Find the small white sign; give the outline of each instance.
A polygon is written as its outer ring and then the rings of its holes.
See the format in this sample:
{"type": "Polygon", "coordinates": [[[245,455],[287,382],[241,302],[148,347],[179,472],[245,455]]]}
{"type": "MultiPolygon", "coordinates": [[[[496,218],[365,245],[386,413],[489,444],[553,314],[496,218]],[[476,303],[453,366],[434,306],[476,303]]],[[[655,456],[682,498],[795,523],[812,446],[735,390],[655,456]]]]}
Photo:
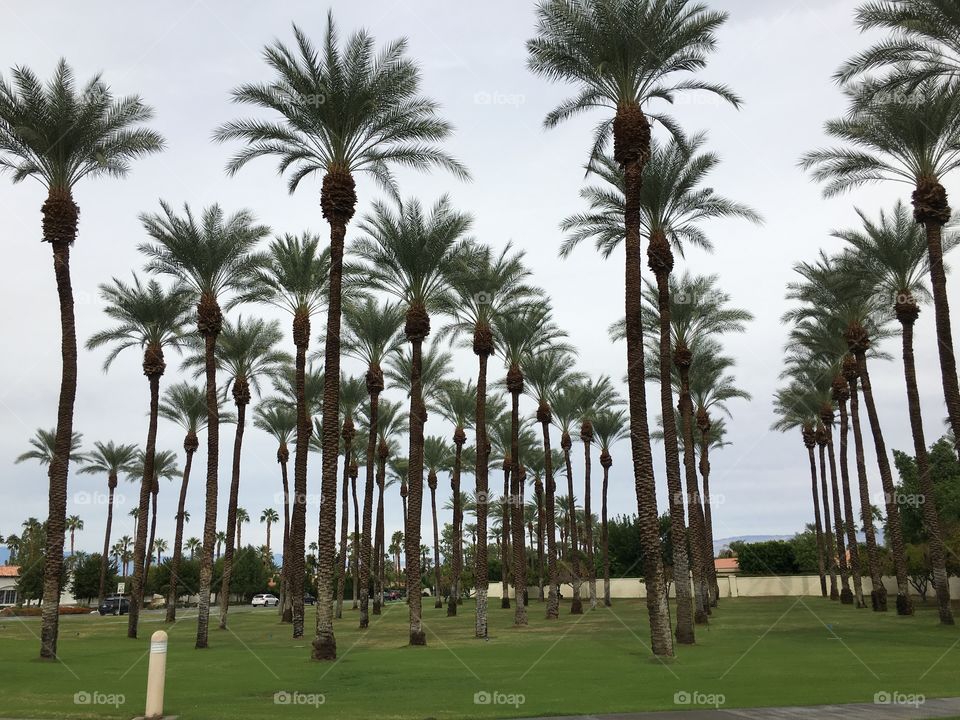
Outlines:
{"type": "Polygon", "coordinates": [[[117,594],[120,595],[124,594],[125,590],[125,583],[123,582],[119,582],[117,586],[117,594]]]}

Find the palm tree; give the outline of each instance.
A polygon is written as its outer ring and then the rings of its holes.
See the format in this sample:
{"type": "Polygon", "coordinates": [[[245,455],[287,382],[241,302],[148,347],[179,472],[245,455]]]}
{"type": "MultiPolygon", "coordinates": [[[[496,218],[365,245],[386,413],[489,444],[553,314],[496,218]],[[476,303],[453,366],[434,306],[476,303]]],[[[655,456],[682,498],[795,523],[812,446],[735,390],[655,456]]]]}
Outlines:
{"type": "MultiPolygon", "coordinates": [[[[252,398],[252,391],[260,392],[260,379],[277,375],[290,360],[288,355],[276,349],[282,338],[279,322],[255,318],[246,320],[240,315],[235,324],[225,319],[215,350],[216,369],[226,374],[223,390],[224,397],[231,392],[236,410],[236,426],[226,524],[227,534],[220,591],[218,595],[220,602],[220,629],[226,628],[229,605],[229,588],[235,547],[240,548],[239,540],[234,544],[233,528],[239,528],[236,517],[241,469],[241,459],[247,407],[252,398]]],[[[184,365],[197,368],[197,374],[204,372],[205,356],[198,347],[198,353],[188,358],[184,365]]]]}
{"type": "Polygon", "coordinates": [[[960,165],[960,92],[954,84],[928,80],[917,87],[922,103],[911,97],[870,97],[870,87],[855,86],[847,90],[853,107],[846,117],[828,122],[825,129],[828,135],[848,145],[809,152],[801,159],[801,166],[811,170],[816,180],[827,181],[823,195],[832,196],[869,182],[888,180],[909,184],[914,188],[912,198],[914,219],[925,228],[929,270],[933,295],[942,385],[951,426],[955,436],[960,436],[960,397],[947,291],[942,232],[951,215],[946,192],[939,180],[960,165]]]}
{"type": "MultiPolygon", "coordinates": [[[[920,313],[919,303],[929,298],[930,294],[924,281],[930,267],[925,237],[918,225],[910,222],[906,207],[899,200],[889,215],[881,211],[878,221],[873,222],[858,210],[863,226],[862,230],[836,231],[835,236],[845,240],[853,246],[864,267],[864,282],[874,286],[880,302],[888,302],[893,297],[893,312],[901,326],[903,363],[911,428],[921,491],[928,497],[934,497],[934,488],[930,473],[922,420],[914,357],[913,337],[914,325],[920,313]]],[[[930,558],[941,623],[953,625],[953,620],[939,515],[935,503],[924,503],[923,510],[925,529],[929,544],[930,558]]],[[[957,236],[951,235],[943,239],[942,245],[945,252],[957,244],[957,236]]]]}
{"type": "MultiPolygon", "coordinates": [[[[384,492],[390,483],[386,476],[386,468],[391,456],[395,456],[399,447],[393,437],[402,431],[405,426],[401,404],[383,400],[378,403],[376,479],[378,496],[376,516],[376,529],[374,535],[374,550],[375,566],[372,570],[374,575],[374,594],[373,615],[379,615],[382,607],[385,566],[383,561],[385,537],[384,518],[384,492]]],[[[365,432],[370,432],[368,417],[365,432]]]]}
{"type": "Polygon", "coordinates": [[[523,252],[514,252],[509,242],[498,256],[487,246],[475,246],[472,252],[463,254],[450,272],[450,284],[455,300],[451,312],[454,321],[440,334],[450,334],[469,346],[478,359],[478,366],[475,419],[476,425],[476,443],[475,496],[477,500],[477,544],[474,551],[476,598],[475,638],[486,639],[488,635],[487,619],[489,576],[487,545],[487,522],[489,487],[489,441],[487,431],[487,365],[496,348],[494,321],[504,308],[513,307],[533,294],[533,289],[526,283],[531,273],[523,261],[523,252]]]}
{"type": "Polygon", "coordinates": [[[451,471],[451,501],[453,537],[452,542],[451,579],[447,607],[447,616],[455,616],[462,592],[460,584],[463,561],[463,498],[465,494],[461,490],[463,450],[466,439],[466,430],[474,427],[476,404],[476,388],[470,379],[465,383],[459,380],[449,380],[441,384],[438,407],[440,414],[455,427],[452,438],[454,447],[451,471]]]}
{"type": "Polygon", "coordinates": [[[112,548],[112,555],[117,558],[122,565],[122,575],[124,578],[128,577],[127,572],[129,564],[133,557],[130,548],[134,541],[129,535],[123,535],[112,548]]]}
{"type": "Polygon", "coordinates": [[[163,149],[162,136],[142,126],[152,118],[152,110],[136,95],[116,99],[99,74],[78,88],[72,69],[61,58],[50,81],[43,84],[29,67],[13,67],[11,84],[0,77],[0,172],[10,171],[14,183],[33,177],[47,188],[47,197],[41,209],[43,239],[51,245],[60,312],[62,369],[53,460],[49,468],[50,489],[45,552],[40,657],[46,659],[56,658],[68,476],[77,380],[77,347],[69,252],[76,239],[79,209],[73,198],[73,187],[85,177],[107,176],[125,177],[132,161],[163,149]]]}
{"type": "Polygon", "coordinates": [[[74,556],[74,546],[75,532],[84,528],[84,522],[78,515],[71,515],[66,517],[65,522],[65,530],[70,534],[70,555],[74,556]]]}
{"type": "Polygon", "coordinates": [[[288,577],[287,571],[290,558],[289,550],[290,534],[290,497],[288,475],[289,449],[288,445],[297,428],[297,415],[295,405],[280,397],[273,397],[261,402],[254,412],[254,426],[271,435],[278,442],[277,461],[280,466],[284,508],[283,517],[283,549],[280,581],[281,607],[281,616],[284,622],[292,622],[292,602],[289,617],[284,617],[284,610],[286,606],[288,577]]]}
{"type": "Polygon", "coordinates": [[[517,596],[514,625],[527,625],[524,597],[526,590],[526,555],[524,547],[524,534],[521,473],[519,398],[524,389],[524,378],[523,369],[528,359],[544,347],[559,342],[566,334],[553,323],[549,303],[542,300],[538,302],[529,301],[516,308],[507,308],[496,317],[494,325],[506,369],[505,386],[511,397],[510,420],[510,496],[509,509],[512,515],[510,522],[512,538],[514,585],[517,596]]]}
{"type": "MultiPolygon", "coordinates": [[[[156,451],[153,458],[152,467],[153,472],[149,477],[148,486],[150,490],[150,514],[149,535],[146,541],[146,555],[142,571],[146,579],[152,559],[151,548],[155,537],[157,516],[157,504],[160,478],[171,481],[181,473],[176,463],[176,454],[172,451],[156,451]]],[[[146,475],[147,455],[139,449],[132,463],[124,468],[127,473],[127,480],[133,483],[142,482],[146,475]]],[[[138,534],[142,528],[146,533],[146,512],[142,516],[138,507],[134,516],[137,521],[136,529],[138,534]],[[140,522],[141,516],[145,521],[140,522]]],[[[139,601],[142,603],[142,587],[139,601]]]]}
{"type": "MultiPolygon", "coordinates": [[[[198,432],[206,427],[207,418],[204,389],[184,381],[168,387],[160,402],[158,410],[159,416],[177,424],[185,433],[183,444],[185,455],[185,462],[181,482],[176,519],[176,528],[170,572],[170,579],[166,610],[165,622],[174,622],[176,618],[176,603],[181,559],[184,524],[189,518],[185,507],[187,490],[192,467],[193,456],[199,447],[198,432]]],[[[226,419],[225,415],[218,411],[218,415],[222,422],[226,419]]]]}
{"type": "Polygon", "coordinates": [[[290,549],[285,546],[281,583],[284,600],[282,612],[286,623],[288,610],[286,599],[290,597],[289,612],[295,638],[303,637],[304,617],[302,579],[305,574],[303,565],[306,524],[307,467],[312,423],[311,419],[313,402],[308,401],[307,351],[310,343],[312,317],[321,311],[327,298],[331,264],[330,249],[319,250],[321,238],[308,232],[298,237],[288,234],[272,240],[264,264],[255,271],[254,279],[244,299],[268,303],[292,315],[292,333],[295,349],[295,363],[289,396],[295,404],[296,440],[294,463],[294,488],[292,513],[288,505],[290,549]],[[294,587],[288,587],[292,579],[294,587]]]}
{"type": "Polygon", "coordinates": [[[199,538],[193,537],[188,539],[185,543],[185,548],[189,551],[190,555],[190,560],[193,561],[195,557],[195,553],[200,550],[202,550],[202,542],[199,538]]]}
{"type": "Polygon", "coordinates": [[[161,555],[164,551],[165,553],[168,549],[168,544],[166,540],[157,538],[153,541],[152,546],[154,552],[156,552],[157,562],[158,567],[162,560],[161,555]]]}
{"type": "Polygon", "coordinates": [[[98,589],[98,598],[101,603],[106,595],[106,573],[109,560],[109,553],[111,533],[113,519],[114,497],[119,477],[119,473],[134,460],[138,449],[134,444],[116,445],[111,441],[104,443],[98,441],[94,443],[94,450],[85,456],[83,465],[78,472],[82,474],[106,474],[108,478],[108,492],[107,515],[98,589]]]}
{"type": "Polygon", "coordinates": [[[355,466],[353,462],[353,440],[356,433],[354,417],[358,408],[362,403],[365,393],[365,383],[360,378],[342,375],[340,379],[340,410],[343,416],[343,421],[341,430],[342,450],[344,458],[341,491],[340,545],[337,575],[336,605],[335,618],[341,618],[346,576],[348,565],[347,549],[349,530],[349,500],[350,480],[355,466]]]}
{"type": "Polygon", "coordinates": [[[427,472],[427,483],[430,491],[433,532],[434,574],[434,590],[435,608],[443,608],[443,602],[441,594],[441,572],[439,542],[439,529],[437,517],[436,492],[438,484],[437,472],[452,472],[453,450],[442,438],[435,436],[429,436],[425,438],[423,455],[425,468],[427,472]]]}
{"type": "Polygon", "coordinates": [[[551,401],[553,422],[561,434],[561,447],[567,482],[565,529],[561,531],[561,538],[569,538],[569,559],[572,589],[571,614],[582,614],[581,586],[582,578],[579,550],[580,545],[578,529],[569,510],[574,503],[574,485],[570,450],[572,446],[571,432],[580,412],[581,393],[578,384],[583,381],[581,376],[563,383],[555,392],[551,401]]]}
{"type": "Polygon", "coordinates": [[[600,452],[599,458],[603,473],[601,516],[601,546],[603,570],[603,602],[606,607],[611,606],[610,591],[610,567],[608,541],[608,516],[607,507],[609,472],[613,462],[610,450],[615,443],[629,439],[629,419],[624,409],[601,408],[596,414],[592,422],[593,430],[600,452]]]}
{"type": "MultiPolygon", "coordinates": [[[[39,427],[34,434],[28,441],[32,448],[17,457],[14,463],[20,463],[29,460],[36,460],[41,466],[50,467],[56,456],[56,429],[45,430],[39,427]]],[[[79,463],[86,461],[86,454],[79,452],[82,445],[82,434],[74,432],[72,436],[69,451],[69,461],[79,463]]]]}
{"type": "Polygon", "coordinates": [[[450,134],[452,128],[438,116],[438,105],[419,93],[420,71],[406,55],[406,40],[390,42],[380,53],[374,53],[374,39],[362,29],[341,44],[330,12],[320,53],[316,51],[307,36],[294,24],[295,52],[278,42],[264,50],[264,58],[276,75],[271,83],[242,85],[233,92],[235,101],[274,111],[280,121],[238,120],[223,125],[214,136],[219,140],[239,139],[249,143],[229,162],[228,171],[233,174],[249,161],[260,156],[278,156],[281,172],[289,171],[289,191],[294,192],[304,178],[314,173],[323,173],[320,203],[323,216],[330,224],[331,258],[324,358],[325,376],[323,411],[327,433],[323,443],[317,633],[312,652],[314,660],[336,659],[336,645],[333,624],[334,527],[339,425],[337,414],[339,406],[341,285],[346,227],[355,212],[356,198],[354,174],[365,172],[396,196],[391,166],[397,165],[419,169],[441,166],[466,179],[466,170],[436,145],[450,134]]]}
{"type": "Polygon", "coordinates": [[[229,293],[241,293],[248,289],[252,272],[263,260],[252,252],[259,240],[268,234],[269,228],[257,224],[249,211],[243,210],[229,216],[216,204],[205,209],[199,219],[195,218],[189,206],[185,204],[183,216],[178,216],[169,205],[161,201],[162,214],[141,214],[141,221],[154,243],[142,243],[139,248],[148,258],[148,269],[157,273],[173,276],[190,287],[197,307],[197,330],[204,343],[204,366],[207,413],[207,467],[203,549],[200,566],[197,637],[195,645],[198,649],[208,647],[209,608],[212,580],[217,507],[219,448],[219,431],[216,344],[223,327],[221,302],[229,293]]]}
{"type": "MultiPolygon", "coordinates": [[[[236,538],[237,548],[242,547],[241,542],[241,533],[242,525],[250,522],[250,517],[248,512],[242,507],[238,507],[236,510],[236,538]]],[[[229,541],[227,546],[229,549],[229,541]]],[[[229,537],[229,531],[228,533],[228,539],[229,537]]]]}
{"type": "MultiPolygon", "coordinates": [[[[143,284],[135,273],[130,285],[114,277],[111,284],[100,284],[100,296],[105,305],[104,312],[116,324],[112,328],[95,333],[86,343],[87,350],[112,345],[102,367],[106,373],[115,359],[124,349],[135,347],[143,350],[142,368],[149,385],[148,427],[138,505],[141,517],[146,517],[155,473],[154,465],[159,414],[160,380],[166,369],[164,349],[180,351],[185,340],[187,322],[191,309],[192,294],[184,284],[177,282],[167,291],[154,279],[143,284]]],[[[127,636],[136,639],[145,573],[152,554],[149,550],[146,523],[139,523],[134,548],[134,566],[127,636]]]]}
{"type": "Polygon", "coordinates": [[[270,541],[271,537],[271,525],[279,521],[279,515],[274,508],[267,508],[262,511],[260,518],[260,523],[266,523],[267,527],[266,544],[267,556],[271,555],[270,550],[271,545],[270,541]]]}
{"type": "Polygon", "coordinates": [[[550,128],[573,116],[598,106],[614,110],[615,118],[602,121],[595,131],[592,156],[599,155],[613,134],[614,158],[625,173],[625,303],[627,323],[627,363],[634,466],[644,553],[652,649],[654,655],[673,655],[673,648],[660,549],[653,468],[645,406],[643,340],[640,319],[640,273],[641,193],[643,168],[651,154],[648,115],[659,120],[676,135],[678,131],[672,119],[643,111],[642,106],[655,99],[672,101],[676,91],[707,90],[738,106],[740,101],[728,88],[694,78],[676,79],[676,74],[701,70],[716,42],[714,32],[726,21],[727,13],[715,12],[700,4],[691,7],[683,0],[545,0],[538,5],[538,37],[528,41],[528,66],[536,73],[551,80],[572,82],[579,87],[579,95],[566,101],[546,116],[545,125],[550,128]]]}
{"type": "Polygon", "coordinates": [[[216,548],[216,560],[219,560],[221,555],[221,549],[222,545],[226,542],[226,532],[221,530],[216,532],[215,536],[216,548]]]}
{"type": "Polygon", "coordinates": [[[543,445],[545,492],[544,502],[545,528],[547,547],[548,581],[549,587],[546,614],[547,619],[557,619],[559,615],[559,587],[556,540],[556,486],[550,436],[550,426],[553,421],[551,402],[555,394],[566,384],[582,379],[580,375],[571,373],[573,362],[569,349],[563,346],[545,347],[528,359],[524,370],[526,391],[537,404],[536,419],[541,425],[543,445]]]}
{"type": "Polygon", "coordinates": [[[445,195],[427,210],[415,198],[404,202],[396,210],[381,202],[375,203],[372,212],[360,222],[361,237],[352,244],[351,252],[365,262],[366,283],[368,287],[381,290],[397,298],[405,312],[404,336],[411,346],[408,486],[409,490],[407,521],[405,532],[405,550],[410,618],[410,645],[424,645],[427,641],[421,625],[420,557],[420,531],[422,500],[423,446],[423,427],[426,417],[421,374],[423,369],[422,346],[430,331],[430,314],[443,311],[451,304],[447,277],[457,256],[464,248],[463,238],[472,224],[471,216],[454,210],[445,195]]]}
{"type": "MultiPolygon", "coordinates": [[[[371,571],[371,552],[373,501],[378,433],[379,397],[384,388],[383,364],[386,359],[400,350],[399,332],[403,321],[403,310],[399,304],[379,303],[372,298],[366,297],[361,300],[345,303],[343,309],[345,331],[341,340],[343,352],[361,361],[366,367],[365,383],[369,399],[366,432],[368,440],[366,451],[364,497],[362,516],[362,530],[359,563],[359,571],[362,588],[369,588],[371,571]]],[[[369,627],[369,592],[360,592],[360,629],[369,627]]]]}

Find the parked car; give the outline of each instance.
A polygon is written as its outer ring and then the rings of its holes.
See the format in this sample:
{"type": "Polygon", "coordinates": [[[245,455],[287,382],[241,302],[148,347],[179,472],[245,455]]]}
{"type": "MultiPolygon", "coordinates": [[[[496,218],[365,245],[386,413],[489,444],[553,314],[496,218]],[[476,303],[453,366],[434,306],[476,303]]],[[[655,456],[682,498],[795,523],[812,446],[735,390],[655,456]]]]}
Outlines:
{"type": "Polygon", "coordinates": [[[103,602],[99,605],[98,611],[101,616],[108,615],[120,615],[127,614],[129,610],[129,602],[128,598],[120,596],[110,596],[105,598],[103,602]]]}
{"type": "Polygon", "coordinates": [[[260,606],[266,607],[279,605],[279,598],[271,594],[256,594],[251,601],[251,605],[255,607],[260,606]]]}
{"type": "Polygon", "coordinates": [[[313,606],[316,602],[316,598],[307,592],[304,597],[304,604],[313,606]]]}

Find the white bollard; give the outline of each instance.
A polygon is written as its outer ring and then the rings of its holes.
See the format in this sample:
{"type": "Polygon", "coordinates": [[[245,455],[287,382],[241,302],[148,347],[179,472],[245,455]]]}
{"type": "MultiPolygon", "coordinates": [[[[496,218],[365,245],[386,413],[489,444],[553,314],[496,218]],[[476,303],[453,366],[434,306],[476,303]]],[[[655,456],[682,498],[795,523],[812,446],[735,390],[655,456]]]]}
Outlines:
{"type": "Polygon", "coordinates": [[[146,697],[145,718],[151,719],[163,717],[163,707],[168,636],[164,630],[157,630],[151,637],[146,697]]]}

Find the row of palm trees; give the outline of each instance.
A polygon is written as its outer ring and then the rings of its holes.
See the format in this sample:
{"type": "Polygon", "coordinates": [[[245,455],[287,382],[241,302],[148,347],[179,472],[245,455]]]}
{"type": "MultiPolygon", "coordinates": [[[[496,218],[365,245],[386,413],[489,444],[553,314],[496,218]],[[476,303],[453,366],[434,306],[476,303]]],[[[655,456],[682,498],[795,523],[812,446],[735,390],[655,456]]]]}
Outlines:
{"type": "Polygon", "coordinates": [[[832,233],[845,244],[841,250],[795,266],[800,278],[789,286],[787,297],[796,303],[783,317],[791,326],[784,378],[788,383],[777,394],[778,429],[799,429],[809,457],[822,590],[844,602],[865,606],[860,579],[861,566],[848,463],[848,434],[852,427],[861,521],[866,541],[866,565],[872,582],[871,603],[874,610],[886,610],[860,421],[860,399],[866,407],[886,508],[886,530],[897,582],[897,612],[906,616],[913,613],[897,496],[870,379],[868,361],[889,357],[877,347],[881,341],[896,334],[892,321],[898,322],[909,419],[921,490],[926,500],[922,506],[941,624],[953,624],[945,563],[945,549],[930,475],[914,355],[914,327],[922,305],[932,300],[943,395],[953,438],[960,438],[960,400],[943,256],[958,240],[943,231],[952,216],[942,180],[960,164],[960,86],[957,82],[960,20],[955,4],[938,0],[866,3],[857,12],[860,29],[887,31],[883,39],[846,62],[836,74],[850,102],[846,116],[828,122],[824,130],[838,144],[805,154],[800,165],[825,184],[824,196],[832,196],[873,182],[900,182],[912,187],[912,216],[902,201],[873,217],[858,209],[862,227],[832,233]],[[839,410],[839,463],[834,455],[834,408],[839,410]],[[819,447],[820,486],[818,492],[815,447],[819,447]]]}

